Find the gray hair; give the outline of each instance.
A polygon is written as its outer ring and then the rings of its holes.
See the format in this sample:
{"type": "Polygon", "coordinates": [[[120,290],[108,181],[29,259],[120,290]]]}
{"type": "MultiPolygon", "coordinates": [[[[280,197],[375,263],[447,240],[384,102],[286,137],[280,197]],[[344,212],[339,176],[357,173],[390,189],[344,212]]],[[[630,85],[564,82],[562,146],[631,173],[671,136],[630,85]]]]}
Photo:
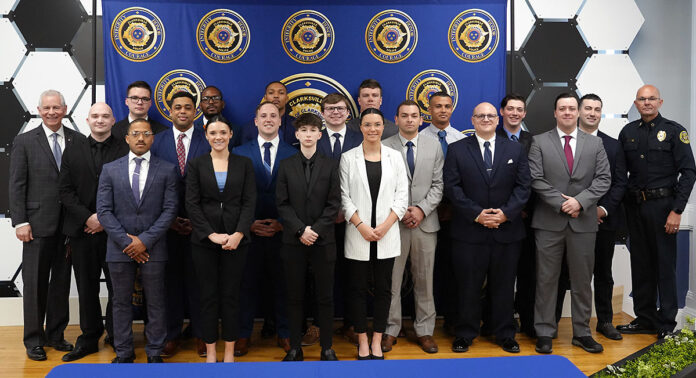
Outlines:
{"type": "Polygon", "coordinates": [[[61,105],[64,106],[66,105],[65,99],[64,97],[59,91],[51,89],[48,89],[41,93],[39,99],[38,106],[40,107],[42,106],[42,102],[45,97],[52,96],[59,96],[61,101],[61,105]]]}

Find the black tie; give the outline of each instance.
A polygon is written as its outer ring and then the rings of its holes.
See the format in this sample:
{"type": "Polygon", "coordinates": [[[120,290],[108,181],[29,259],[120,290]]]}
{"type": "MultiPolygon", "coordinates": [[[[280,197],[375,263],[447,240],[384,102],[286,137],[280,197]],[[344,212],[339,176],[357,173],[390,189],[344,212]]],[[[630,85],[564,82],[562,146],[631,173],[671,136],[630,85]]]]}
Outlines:
{"type": "Polygon", "coordinates": [[[305,177],[307,185],[309,185],[311,177],[311,166],[312,162],[308,160],[303,162],[304,164],[304,169],[305,177]]]}
{"type": "Polygon", "coordinates": [[[516,135],[511,135],[511,140],[516,142],[520,140],[519,139],[516,135]]]}
{"type": "Polygon", "coordinates": [[[103,142],[97,142],[96,144],[95,142],[96,152],[94,156],[94,162],[97,173],[100,173],[103,165],[103,142]]]}
{"type": "Polygon", "coordinates": [[[334,133],[333,136],[335,139],[334,146],[333,144],[332,158],[336,160],[340,160],[342,151],[341,150],[341,143],[340,139],[342,135],[338,133],[334,133]]]}
{"type": "Polygon", "coordinates": [[[489,175],[491,174],[492,170],[492,153],[490,149],[490,142],[485,140],[484,145],[484,163],[487,171],[489,175]]]}

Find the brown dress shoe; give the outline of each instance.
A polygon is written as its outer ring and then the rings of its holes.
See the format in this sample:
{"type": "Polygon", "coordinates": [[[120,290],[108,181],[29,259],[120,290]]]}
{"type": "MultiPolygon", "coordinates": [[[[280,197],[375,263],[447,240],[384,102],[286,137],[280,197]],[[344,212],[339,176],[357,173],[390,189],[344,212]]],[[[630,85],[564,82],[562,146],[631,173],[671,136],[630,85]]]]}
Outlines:
{"type": "Polygon", "coordinates": [[[349,342],[355,346],[358,346],[358,336],[355,332],[353,326],[349,326],[351,327],[345,328],[343,334],[345,339],[349,342]]]}
{"type": "Polygon", "coordinates": [[[207,355],[207,350],[205,342],[200,338],[196,338],[197,350],[199,356],[202,357],[206,357],[207,355]]]}
{"type": "Polygon", "coordinates": [[[438,347],[435,341],[432,336],[427,335],[425,336],[418,337],[417,342],[424,352],[432,354],[433,353],[437,353],[438,351],[438,347]]]}
{"type": "Polygon", "coordinates": [[[311,325],[307,330],[301,341],[301,345],[304,346],[310,346],[315,344],[319,341],[320,337],[320,328],[314,325],[311,325]]]}
{"type": "Polygon", "coordinates": [[[175,354],[176,354],[178,348],[180,344],[180,340],[174,339],[166,342],[161,352],[161,357],[167,358],[171,357],[175,354]]]}
{"type": "Polygon", "coordinates": [[[384,333],[381,342],[381,348],[383,353],[390,352],[392,349],[393,345],[397,343],[397,338],[393,336],[384,333]]]}
{"type": "Polygon", "coordinates": [[[234,355],[237,357],[246,355],[248,353],[250,344],[250,339],[248,338],[240,338],[236,341],[234,349],[234,355]]]}
{"type": "Polygon", "coordinates": [[[289,338],[284,338],[278,337],[277,339],[277,343],[278,347],[282,348],[286,353],[290,351],[291,348],[289,338]]]}

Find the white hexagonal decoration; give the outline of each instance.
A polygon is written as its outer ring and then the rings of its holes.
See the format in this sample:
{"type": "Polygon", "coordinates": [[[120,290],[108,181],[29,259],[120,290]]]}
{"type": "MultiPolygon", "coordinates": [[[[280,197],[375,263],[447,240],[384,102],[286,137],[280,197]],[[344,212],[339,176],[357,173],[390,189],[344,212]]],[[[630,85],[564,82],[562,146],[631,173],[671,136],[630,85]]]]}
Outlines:
{"type": "MultiPolygon", "coordinates": [[[[93,87],[88,86],[85,90],[81,98],[72,111],[72,118],[79,131],[85,135],[89,135],[90,131],[89,127],[86,121],[88,113],[92,103],[91,91],[93,87]]],[[[105,85],[96,85],[96,102],[105,102],[105,85]]]]}
{"type": "Polygon", "coordinates": [[[580,29],[593,50],[628,50],[633,40],[644,22],[644,18],[634,0],[587,0],[577,18],[580,29]]]}
{"type": "Polygon", "coordinates": [[[9,14],[10,11],[15,7],[17,0],[0,0],[0,14],[4,15],[9,14]]]}
{"type": "MultiPolygon", "coordinates": [[[[92,14],[92,0],[80,0],[80,4],[81,3],[83,8],[86,12],[87,14],[91,16],[92,14]]],[[[97,14],[98,16],[102,16],[102,2],[101,0],[97,0],[97,7],[96,5],[97,10],[97,14]]]]}
{"type": "Polygon", "coordinates": [[[577,83],[578,90],[581,94],[594,93],[602,98],[603,106],[603,113],[610,114],[627,114],[633,102],[635,91],[644,84],[629,56],[625,54],[610,55],[604,54],[594,54],[588,60],[578,76],[577,83]]]}
{"type": "Polygon", "coordinates": [[[511,51],[511,29],[509,20],[511,20],[511,10],[510,3],[514,1],[515,15],[514,22],[515,28],[515,32],[514,36],[515,40],[515,50],[519,50],[528,37],[534,25],[536,18],[527,4],[525,0],[508,0],[507,15],[508,22],[507,33],[507,51],[511,51]]]}
{"type": "MultiPolygon", "coordinates": [[[[24,126],[20,131],[19,135],[20,134],[27,132],[36,128],[40,126],[42,121],[43,120],[39,117],[35,117],[37,118],[31,118],[24,126]]],[[[74,127],[67,116],[62,120],[62,122],[63,126],[72,129],[74,129],[74,127]]]]}
{"type": "Polygon", "coordinates": [[[26,53],[25,44],[15,27],[7,18],[0,18],[0,50],[2,53],[2,57],[0,60],[0,82],[4,82],[9,81],[26,53]]]}
{"type": "Polygon", "coordinates": [[[86,83],[69,54],[65,52],[54,51],[30,52],[20,68],[13,83],[20,97],[31,114],[38,115],[37,108],[40,94],[47,89],[54,89],[60,91],[65,98],[68,109],[72,109],[86,83]]]}
{"type": "Polygon", "coordinates": [[[575,16],[583,1],[584,0],[528,0],[536,16],[541,19],[571,19],[575,16]]]}
{"type": "Polygon", "coordinates": [[[602,118],[599,126],[599,130],[614,138],[618,138],[618,136],[623,127],[628,123],[628,118],[602,118]]]}

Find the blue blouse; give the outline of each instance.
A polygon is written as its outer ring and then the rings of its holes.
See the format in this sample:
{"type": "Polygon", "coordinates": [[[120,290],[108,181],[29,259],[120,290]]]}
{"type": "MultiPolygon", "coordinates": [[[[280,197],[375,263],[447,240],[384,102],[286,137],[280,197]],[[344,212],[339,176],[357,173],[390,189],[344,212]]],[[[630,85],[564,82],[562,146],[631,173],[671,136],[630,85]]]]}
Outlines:
{"type": "Polygon", "coordinates": [[[221,193],[224,189],[224,188],[226,181],[227,175],[227,171],[222,171],[224,172],[215,172],[215,175],[219,190],[220,190],[221,193]]]}

